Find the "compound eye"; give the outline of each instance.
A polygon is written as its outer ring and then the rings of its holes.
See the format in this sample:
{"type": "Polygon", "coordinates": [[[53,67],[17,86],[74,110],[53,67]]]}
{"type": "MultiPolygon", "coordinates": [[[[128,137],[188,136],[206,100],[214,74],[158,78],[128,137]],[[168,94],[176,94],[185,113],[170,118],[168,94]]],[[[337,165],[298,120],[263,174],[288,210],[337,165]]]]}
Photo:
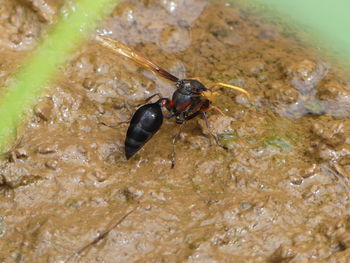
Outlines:
{"type": "Polygon", "coordinates": [[[198,93],[199,91],[198,87],[192,86],[192,92],[194,93],[198,93]]]}
{"type": "Polygon", "coordinates": [[[201,91],[201,87],[196,84],[197,83],[192,83],[191,86],[191,91],[194,93],[200,93],[201,91]]]}

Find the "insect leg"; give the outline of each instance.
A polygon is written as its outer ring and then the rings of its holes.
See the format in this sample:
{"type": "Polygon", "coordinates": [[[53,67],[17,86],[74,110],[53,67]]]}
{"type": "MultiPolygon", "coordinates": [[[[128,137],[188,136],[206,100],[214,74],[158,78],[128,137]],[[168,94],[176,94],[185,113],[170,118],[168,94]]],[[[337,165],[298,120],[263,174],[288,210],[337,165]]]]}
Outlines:
{"type": "Polygon", "coordinates": [[[175,113],[170,113],[169,115],[165,115],[164,118],[169,119],[175,116],[175,113]]]}
{"type": "Polygon", "coordinates": [[[219,142],[217,136],[213,134],[211,127],[209,123],[208,118],[205,111],[201,111],[201,113],[202,113],[205,120],[206,124],[207,127],[209,132],[214,139],[217,144],[219,145],[219,142]]]}
{"type": "Polygon", "coordinates": [[[221,114],[222,116],[226,116],[221,109],[213,105],[210,105],[210,107],[207,111],[211,110],[215,110],[221,114]]]}
{"type": "Polygon", "coordinates": [[[171,168],[174,168],[175,164],[176,156],[176,144],[178,140],[179,139],[184,126],[186,122],[185,120],[181,125],[178,132],[174,137],[172,142],[173,146],[173,150],[171,156],[171,168]]]}
{"type": "Polygon", "coordinates": [[[188,116],[185,116],[185,120],[188,121],[186,120],[190,120],[197,116],[202,112],[200,111],[196,111],[198,112],[195,112],[192,114],[188,116]]]}

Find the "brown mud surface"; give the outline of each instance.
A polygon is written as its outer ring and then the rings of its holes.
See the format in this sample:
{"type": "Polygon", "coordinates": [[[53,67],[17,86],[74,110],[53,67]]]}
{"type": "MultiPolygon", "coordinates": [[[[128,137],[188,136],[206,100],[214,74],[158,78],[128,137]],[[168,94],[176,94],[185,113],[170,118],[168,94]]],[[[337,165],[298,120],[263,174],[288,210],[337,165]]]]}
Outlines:
{"type": "MultiPolygon", "coordinates": [[[[64,69],[60,78],[40,100],[16,145],[0,163],[0,262],[349,262],[350,254],[350,156],[349,83],[341,79],[336,69],[298,41],[279,24],[272,25],[232,4],[200,0],[148,1],[123,1],[97,31],[128,44],[178,77],[200,77],[205,84],[218,81],[239,85],[251,93],[252,99],[231,90],[221,90],[222,95],[215,103],[227,116],[211,111],[209,121],[220,142],[218,146],[210,136],[203,120],[198,118],[188,122],[177,145],[177,161],[174,169],[170,168],[171,142],[179,127],[173,120],[166,120],[161,129],[133,159],[126,161],[123,147],[127,124],[119,124],[128,120],[136,109],[135,102],[158,92],[167,97],[175,90],[171,83],[100,46],[92,40],[84,45],[64,69]]],[[[63,1],[35,0],[3,0],[0,10],[0,81],[3,86],[49,25],[54,22],[61,8],[68,8],[63,1]]]]}

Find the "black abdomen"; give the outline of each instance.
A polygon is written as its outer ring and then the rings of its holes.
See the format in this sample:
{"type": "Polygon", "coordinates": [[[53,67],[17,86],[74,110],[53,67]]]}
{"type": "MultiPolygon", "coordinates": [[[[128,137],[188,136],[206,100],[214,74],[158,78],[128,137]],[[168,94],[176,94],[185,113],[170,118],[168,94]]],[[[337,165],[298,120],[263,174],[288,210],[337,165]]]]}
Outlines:
{"type": "Polygon", "coordinates": [[[150,103],[152,104],[147,104],[139,108],[134,114],[130,122],[129,129],[128,127],[125,143],[125,154],[127,159],[131,158],[137,151],[141,149],[144,144],[159,130],[162,124],[163,120],[163,114],[159,103],[150,103]]]}

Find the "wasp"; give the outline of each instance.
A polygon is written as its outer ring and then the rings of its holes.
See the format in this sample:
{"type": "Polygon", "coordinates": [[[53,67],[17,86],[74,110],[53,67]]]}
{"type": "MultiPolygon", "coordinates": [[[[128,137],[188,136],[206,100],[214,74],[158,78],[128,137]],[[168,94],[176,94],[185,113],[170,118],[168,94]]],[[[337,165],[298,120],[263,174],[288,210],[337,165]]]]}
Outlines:
{"type": "Polygon", "coordinates": [[[231,85],[219,82],[215,83],[208,87],[204,86],[197,78],[189,79],[180,79],[157,65],[136,51],[120,42],[104,36],[97,36],[97,40],[104,46],[123,56],[127,57],[141,66],[152,71],[166,79],[175,83],[176,88],[171,99],[162,97],[159,93],[153,95],[145,100],[146,104],[138,108],[132,117],[127,132],[125,142],[125,153],[126,159],[130,159],[135,154],[152,138],[157,131],[161,128],[164,118],[169,119],[174,117],[177,124],[181,125],[178,133],[173,140],[173,150],[171,162],[172,169],[175,164],[175,145],[180,136],[183,127],[186,122],[201,114],[205,119],[209,132],[210,128],[206,114],[206,112],[211,108],[221,111],[210,103],[218,93],[214,90],[219,87],[224,87],[233,89],[243,93],[249,97],[249,93],[244,89],[231,85]],[[146,103],[156,96],[160,97],[155,103],[146,103]],[[167,115],[163,114],[162,107],[168,111],[167,115]]]}

